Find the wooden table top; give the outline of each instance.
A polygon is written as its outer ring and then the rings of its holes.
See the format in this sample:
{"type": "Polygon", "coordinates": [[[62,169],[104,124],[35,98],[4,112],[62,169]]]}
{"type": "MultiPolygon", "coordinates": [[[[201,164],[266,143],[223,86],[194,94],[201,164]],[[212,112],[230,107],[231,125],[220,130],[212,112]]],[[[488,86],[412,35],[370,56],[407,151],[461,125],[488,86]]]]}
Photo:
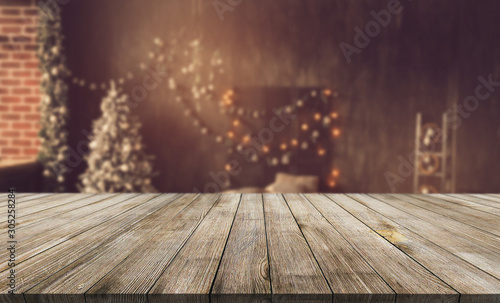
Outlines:
{"type": "MultiPolygon", "coordinates": [[[[312,302],[500,302],[500,194],[477,195],[329,194],[118,194],[17,194],[16,201],[15,292],[19,295],[6,295],[9,289],[7,285],[9,250],[1,250],[2,302],[75,302],[79,303],[118,302],[312,302]]],[[[2,235],[7,235],[7,225],[2,224],[2,235]]]]}

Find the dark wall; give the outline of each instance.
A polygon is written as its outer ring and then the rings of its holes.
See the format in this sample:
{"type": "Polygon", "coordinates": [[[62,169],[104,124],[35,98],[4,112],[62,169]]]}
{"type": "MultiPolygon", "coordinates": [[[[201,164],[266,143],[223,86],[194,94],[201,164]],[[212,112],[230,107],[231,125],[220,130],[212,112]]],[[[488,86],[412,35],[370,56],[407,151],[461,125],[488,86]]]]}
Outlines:
{"type": "MultiPolygon", "coordinates": [[[[351,64],[347,63],[339,47],[340,42],[354,43],[354,26],[362,28],[374,18],[369,12],[387,9],[387,1],[365,1],[319,0],[315,1],[283,0],[277,1],[247,0],[230,12],[226,12],[224,21],[220,20],[210,1],[190,0],[105,0],[72,0],[62,8],[69,66],[78,76],[98,82],[114,79],[137,67],[146,58],[155,37],[168,39],[170,32],[184,28],[187,37],[202,36],[206,54],[219,49],[224,60],[225,72],[219,82],[221,89],[233,87],[301,87],[328,86],[346,96],[338,102],[343,134],[337,143],[335,162],[341,171],[340,188],[347,192],[390,192],[384,172],[398,172],[398,156],[408,157],[414,147],[415,114],[420,111],[428,121],[439,121],[443,112],[474,91],[478,76],[496,72],[496,79],[500,79],[500,65],[498,61],[498,1],[401,1],[403,12],[392,16],[391,22],[358,54],[353,55],[351,64]]],[[[162,191],[190,191],[196,187],[201,189],[210,180],[209,171],[221,171],[227,159],[226,150],[200,136],[189,120],[182,115],[182,107],[169,99],[168,85],[164,82],[133,111],[141,117],[148,152],[157,155],[156,166],[160,174],[154,184],[162,191]]],[[[498,155],[500,151],[499,92],[484,102],[458,129],[457,191],[498,191],[500,182],[498,155]]],[[[85,139],[82,130],[90,130],[90,121],[99,116],[99,106],[103,93],[72,86],[70,90],[72,146],[85,139]]],[[[209,124],[222,128],[226,123],[214,109],[207,108],[204,116],[209,124]]],[[[397,191],[408,192],[412,190],[410,177],[395,186],[397,191]]],[[[141,82],[140,78],[124,86],[125,93],[141,82]]],[[[86,166],[81,163],[73,172],[71,182],[86,166]]]]}

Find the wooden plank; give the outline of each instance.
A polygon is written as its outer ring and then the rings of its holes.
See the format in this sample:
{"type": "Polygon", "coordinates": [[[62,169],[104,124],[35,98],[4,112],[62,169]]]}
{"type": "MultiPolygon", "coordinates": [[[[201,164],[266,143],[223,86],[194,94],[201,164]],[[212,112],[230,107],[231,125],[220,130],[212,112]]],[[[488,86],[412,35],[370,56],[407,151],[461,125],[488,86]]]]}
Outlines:
{"type": "MultiPolygon", "coordinates": [[[[435,218],[424,209],[411,209],[411,203],[410,206],[403,205],[404,202],[390,195],[366,195],[355,194],[349,195],[362,204],[380,213],[403,226],[451,252],[481,269],[496,277],[500,277],[500,254],[496,251],[488,249],[461,236],[477,230],[479,234],[481,231],[466,225],[457,222],[453,225],[453,220],[445,217],[442,220],[435,218]],[[392,205],[402,204],[403,211],[392,205]],[[469,227],[468,233],[463,231],[469,227]],[[456,231],[453,229],[462,229],[456,231]],[[409,214],[403,210],[410,212],[409,214]]],[[[474,236],[467,235],[473,239],[474,236]]]]}
{"type": "MultiPolygon", "coordinates": [[[[93,195],[89,197],[76,200],[70,203],[67,203],[54,208],[41,211],[25,216],[17,220],[17,224],[16,228],[19,229],[24,228],[32,224],[36,224],[38,222],[46,220],[50,220],[51,217],[59,216],[63,214],[71,211],[77,209],[96,203],[102,202],[111,197],[117,194],[100,194],[98,195],[93,195]]],[[[39,232],[43,232],[47,228],[52,228],[51,224],[47,224],[45,225],[41,224],[38,226],[39,232]]],[[[8,226],[2,226],[0,229],[0,234],[6,232],[8,226]]],[[[73,217],[75,220],[79,216],[73,217]]],[[[77,215],[80,211],[76,211],[77,215]]]]}
{"type": "MultiPolygon", "coordinates": [[[[49,196],[49,200],[45,201],[43,198],[39,200],[33,200],[33,205],[22,204],[17,207],[18,211],[18,217],[21,218],[25,216],[45,210],[50,209],[79,200],[85,198],[92,196],[94,194],[61,194],[59,195],[49,196]]],[[[25,203],[31,203],[31,201],[25,203]]]]}
{"type": "MultiPolygon", "coordinates": [[[[95,211],[90,210],[87,216],[75,220],[70,213],[63,214],[40,222],[17,230],[18,239],[23,239],[17,245],[16,255],[18,264],[19,263],[33,256],[65,241],[79,234],[97,226],[110,219],[137,206],[138,201],[145,201],[146,198],[152,199],[155,195],[144,195],[144,197],[140,197],[136,194],[123,194],[110,200],[109,203],[119,202],[99,211],[95,211]]],[[[0,257],[7,258],[9,252],[3,251],[0,253],[0,257]]],[[[6,264],[0,263],[0,271],[7,269],[6,264]]]]}
{"type": "MultiPolygon", "coordinates": [[[[437,227],[438,228],[446,230],[452,234],[458,235],[459,237],[464,238],[471,242],[495,252],[497,252],[500,245],[500,238],[497,236],[472,226],[463,223],[444,215],[418,206],[421,201],[408,195],[399,194],[397,195],[372,195],[372,196],[397,209],[413,216],[413,220],[424,220],[420,222],[428,222],[437,227]]],[[[379,205],[378,207],[383,207],[383,205],[379,205]]]]}
{"type": "Polygon", "coordinates": [[[497,279],[462,259],[436,244],[413,232],[392,220],[384,216],[383,212],[372,209],[344,195],[332,195],[331,197],[335,202],[373,230],[428,269],[450,286],[461,294],[460,302],[475,303],[500,302],[500,280],[497,279]]]}
{"type": "Polygon", "coordinates": [[[387,284],[351,245],[333,227],[303,195],[293,194],[286,194],[285,199],[302,232],[333,291],[333,302],[395,302],[395,293],[387,284]]]}
{"type": "Polygon", "coordinates": [[[408,195],[411,197],[417,199],[409,201],[409,202],[421,207],[451,218],[455,220],[483,230],[491,233],[497,236],[500,236],[500,224],[497,224],[500,219],[498,216],[464,206],[437,198],[432,195],[408,195]]]}
{"type": "MultiPolygon", "coordinates": [[[[93,228],[77,235],[61,243],[18,264],[18,274],[21,280],[18,286],[18,291],[24,293],[60,270],[76,261],[92,251],[98,249],[102,245],[106,245],[107,242],[114,239],[120,235],[134,224],[140,221],[146,216],[157,211],[170,203],[176,199],[177,195],[142,194],[129,199],[124,202],[134,202],[123,211],[93,228]]],[[[44,297],[31,294],[25,294],[27,301],[35,302],[52,301],[44,297]]]]}
{"type": "Polygon", "coordinates": [[[464,194],[458,197],[454,197],[449,195],[441,194],[433,194],[430,196],[434,197],[459,205],[463,207],[467,207],[472,208],[478,211],[485,212],[493,215],[500,216],[500,208],[497,208],[485,205],[478,203],[472,199],[468,198],[466,198],[464,194]]]}
{"type": "Polygon", "coordinates": [[[308,301],[317,302],[332,302],[332,292],[322,272],[287,205],[282,195],[274,194],[264,194],[264,208],[268,247],[272,297],[273,302],[293,302],[308,301]]]}
{"type": "Polygon", "coordinates": [[[233,221],[241,198],[241,194],[223,194],[216,204],[207,215],[185,244],[158,279],[150,291],[148,297],[149,303],[166,302],[187,302],[191,301],[202,302],[209,302],[209,293],[216,274],[233,221]]]}
{"type": "Polygon", "coordinates": [[[16,201],[16,203],[23,203],[29,201],[35,200],[36,199],[40,199],[46,197],[50,195],[54,195],[51,193],[40,193],[26,194],[21,196],[20,197],[18,193],[16,193],[16,197],[17,197],[19,201],[16,201]]]}
{"type": "Polygon", "coordinates": [[[220,196],[215,194],[206,194],[200,196],[170,222],[155,234],[146,245],[139,250],[135,251],[111,271],[101,280],[87,291],[85,295],[87,303],[106,302],[121,302],[126,299],[132,302],[147,302],[147,293],[151,288],[172,260],[199,225],[216,202],[220,196]]]}
{"type": "Polygon", "coordinates": [[[57,200],[74,196],[76,194],[72,194],[66,193],[68,194],[41,194],[40,197],[32,198],[27,199],[29,200],[23,200],[19,201],[19,205],[21,206],[22,204],[23,208],[28,208],[34,205],[42,204],[43,203],[47,203],[54,200],[57,200]]]}
{"type": "MultiPolygon", "coordinates": [[[[396,302],[458,302],[459,294],[438,278],[432,273],[393,245],[380,236],[345,210],[324,195],[305,195],[311,202],[346,240],[355,248],[396,293],[396,302]]],[[[335,201],[335,195],[331,198],[335,201]]]]}
{"type": "Polygon", "coordinates": [[[269,277],[269,270],[262,194],[244,194],[240,203],[230,235],[214,283],[211,295],[211,302],[223,303],[242,302],[269,302],[271,299],[271,287],[269,277]]]}
{"type": "Polygon", "coordinates": [[[53,217],[60,216],[69,212],[72,212],[72,219],[78,219],[80,214],[85,214],[84,209],[95,204],[101,205],[99,207],[103,207],[107,204],[103,202],[105,202],[111,198],[117,196],[117,194],[96,194],[88,197],[84,197],[68,203],[48,209],[31,214],[23,217],[18,223],[18,228],[20,228],[31,225],[44,220],[49,220],[53,217]]]}
{"type": "MultiPolygon", "coordinates": [[[[27,295],[43,294],[43,296],[38,296],[37,300],[41,297],[47,301],[55,295],[62,293],[73,294],[79,300],[74,302],[85,303],[84,293],[119,264],[123,264],[125,259],[134,252],[139,252],[143,257],[146,252],[149,254],[147,247],[150,242],[155,241],[150,239],[160,230],[171,224],[171,220],[194,201],[196,194],[187,194],[169,203],[163,203],[161,208],[153,208],[145,214],[136,222],[107,237],[103,244],[90,251],[62,269],[54,273],[37,285],[23,293],[27,295]]],[[[84,240],[80,236],[66,242],[69,246],[72,241],[76,245],[81,245],[82,241],[89,243],[94,243],[101,240],[102,235],[98,233],[93,233],[84,240]]],[[[72,249],[66,245],[66,250],[72,249]]],[[[132,278],[138,279],[137,275],[132,278]]],[[[168,198],[164,195],[163,199],[168,198]]],[[[58,302],[53,300],[50,302],[58,302]]]]}
{"type": "Polygon", "coordinates": [[[493,195],[479,194],[467,194],[463,195],[455,194],[451,194],[448,196],[456,197],[460,197],[466,199],[471,200],[477,203],[488,206],[498,208],[500,208],[500,198],[498,198],[493,195]]]}

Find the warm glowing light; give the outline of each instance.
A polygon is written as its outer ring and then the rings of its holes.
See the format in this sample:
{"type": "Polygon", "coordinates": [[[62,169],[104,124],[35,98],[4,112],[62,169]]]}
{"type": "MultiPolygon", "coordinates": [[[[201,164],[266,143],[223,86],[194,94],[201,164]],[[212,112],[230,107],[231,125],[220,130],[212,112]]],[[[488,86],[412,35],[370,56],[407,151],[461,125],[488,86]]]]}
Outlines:
{"type": "Polygon", "coordinates": [[[249,143],[251,138],[249,138],[251,137],[247,135],[243,137],[243,143],[249,143]]]}
{"type": "Polygon", "coordinates": [[[233,103],[232,99],[228,98],[230,97],[224,96],[224,104],[227,106],[231,106],[233,103]]]}
{"type": "Polygon", "coordinates": [[[339,137],[341,134],[341,132],[339,128],[334,128],[333,130],[332,128],[332,133],[333,137],[339,137]]]}
{"type": "Polygon", "coordinates": [[[235,95],[234,94],[234,91],[231,89],[227,91],[226,94],[226,95],[231,96],[235,95]]]}
{"type": "Polygon", "coordinates": [[[338,113],[337,112],[333,112],[330,114],[331,118],[336,119],[338,118],[338,113]]]}
{"type": "Polygon", "coordinates": [[[307,131],[309,128],[308,124],[304,123],[301,125],[301,128],[303,131],[307,131]]]}
{"type": "Polygon", "coordinates": [[[319,148],[318,151],[318,155],[320,156],[324,156],[326,154],[326,150],[323,148],[319,148]]]}
{"type": "Polygon", "coordinates": [[[331,188],[335,187],[336,186],[336,182],[333,180],[329,180],[328,182],[328,186],[331,188]]]}
{"type": "Polygon", "coordinates": [[[281,151],[282,150],[286,150],[287,148],[287,144],[286,143],[282,143],[280,146],[281,151]]]}
{"type": "Polygon", "coordinates": [[[233,137],[234,139],[234,132],[232,131],[228,131],[227,136],[232,139],[233,137]]]}
{"type": "Polygon", "coordinates": [[[296,139],[292,139],[291,141],[291,145],[294,146],[298,146],[298,140],[296,139]]]}
{"type": "Polygon", "coordinates": [[[227,171],[231,171],[231,166],[229,163],[225,165],[225,170],[227,171]]]}
{"type": "Polygon", "coordinates": [[[240,121],[236,119],[236,120],[233,121],[233,125],[234,127],[238,127],[240,125],[240,121]]]}
{"type": "Polygon", "coordinates": [[[326,96],[330,96],[332,93],[333,92],[329,89],[325,89],[324,91],[324,95],[326,96]]]}
{"type": "Polygon", "coordinates": [[[321,120],[322,116],[321,117],[321,113],[318,112],[314,114],[314,120],[317,121],[321,120]]]}
{"type": "Polygon", "coordinates": [[[265,144],[262,148],[262,152],[264,153],[268,153],[269,151],[269,147],[266,145],[265,144]]]}
{"type": "Polygon", "coordinates": [[[341,174],[340,173],[338,169],[333,169],[331,173],[331,174],[333,177],[337,177],[341,174]]]}

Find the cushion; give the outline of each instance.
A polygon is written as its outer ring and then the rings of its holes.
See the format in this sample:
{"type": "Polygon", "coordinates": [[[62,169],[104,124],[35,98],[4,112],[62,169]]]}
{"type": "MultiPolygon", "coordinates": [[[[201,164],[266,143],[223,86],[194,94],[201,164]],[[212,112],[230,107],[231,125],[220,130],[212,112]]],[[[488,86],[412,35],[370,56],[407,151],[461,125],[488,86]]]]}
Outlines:
{"type": "Polygon", "coordinates": [[[295,175],[284,173],[277,173],[274,183],[271,184],[265,188],[266,192],[273,193],[313,193],[318,192],[318,188],[319,178],[316,176],[299,175],[295,175]]]}

